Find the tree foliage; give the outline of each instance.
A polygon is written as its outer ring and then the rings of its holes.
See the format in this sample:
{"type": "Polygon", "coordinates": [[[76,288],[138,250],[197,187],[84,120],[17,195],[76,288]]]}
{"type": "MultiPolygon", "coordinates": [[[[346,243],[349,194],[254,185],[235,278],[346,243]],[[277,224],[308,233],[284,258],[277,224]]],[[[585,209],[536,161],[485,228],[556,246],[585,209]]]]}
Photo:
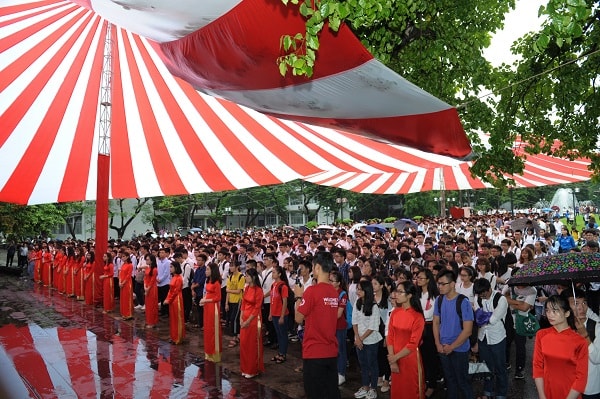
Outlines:
{"type": "Polygon", "coordinates": [[[600,158],[597,152],[600,114],[599,93],[600,53],[600,8],[596,0],[551,0],[539,10],[546,20],[539,31],[520,38],[511,49],[522,58],[513,65],[503,65],[495,69],[483,56],[483,50],[490,45],[491,34],[502,28],[506,13],[515,7],[515,0],[482,0],[475,2],[452,0],[431,1],[427,0],[314,0],[296,1],[281,0],[290,7],[297,7],[307,20],[306,31],[282,39],[282,47],[286,56],[280,58],[280,73],[285,74],[290,66],[293,74],[311,76],[313,69],[318,67],[318,36],[322,29],[337,30],[340,23],[347,23],[371,53],[377,58],[415,84],[443,100],[458,107],[463,124],[474,144],[475,162],[471,173],[502,188],[513,183],[503,177],[503,173],[518,174],[524,169],[524,157],[515,154],[511,145],[519,136],[527,145],[526,153],[541,153],[570,158],[585,156],[592,160],[591,168],[597,177],[600,172],[600,158]],[[489,133],[489,145],[481,144],[477,132],[489,133]],[[484,90],[491,90],[495,96],[481,97],[484,90]]]}
{"type": "Polygon", "coordinates": [[[49,204],[25,206],[6,203],[0,203],[0,231],[6,236],[18,239],[31,238],[31,239],[42,236],[49,237],[55,228],[65,223],[65,218],[72,214],[76,204],[49,204]]]}

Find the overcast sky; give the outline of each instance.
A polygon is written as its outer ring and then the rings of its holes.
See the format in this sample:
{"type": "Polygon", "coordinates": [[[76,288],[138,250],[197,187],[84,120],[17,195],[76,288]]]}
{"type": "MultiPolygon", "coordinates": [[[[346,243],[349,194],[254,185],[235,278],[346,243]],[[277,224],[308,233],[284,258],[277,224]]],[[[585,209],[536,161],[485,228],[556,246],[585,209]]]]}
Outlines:
{"type": "Polygon", "coordinates": [[[497,32],[492,38],[492,42],[490,47],[484,51],[484,55],[494,66],[498,66],[504,63],[511,64],[518,58],[510,52],[510,48],[515,40],[527,33],[536,30],[540,27],[541,21],[537,16],[540,5],[546,5],[548,0],[518,0],[515,10],[511,12],[506,16],[505,27],[502,31],[497,32]]]}

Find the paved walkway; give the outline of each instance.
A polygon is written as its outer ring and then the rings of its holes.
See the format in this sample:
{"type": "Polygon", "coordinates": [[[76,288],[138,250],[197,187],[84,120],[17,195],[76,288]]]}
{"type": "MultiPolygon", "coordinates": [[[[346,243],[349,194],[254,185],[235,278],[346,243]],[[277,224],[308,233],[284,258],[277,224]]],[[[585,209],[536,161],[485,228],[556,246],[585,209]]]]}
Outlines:
{"type": "MultiPolygon", "coordinates": [[[[126,322],[118,320],[117,314],[102,314],[100,309],[91,307],[22,278],[5,273],[0,273],[0,370],[0,386],[11,391],[4,396],[0,391],[0,397],[59,397],[134,397],[271,398],[303,398],[302,375],[293,369],[301,364],[300,343],[290,343],[287,363],[279,364],[268,361],[277,351],[265,348],[265,373],[253,380],[242,379],[239,370],[239,347],[225,348],[221,365],[203,361],[203,338],[200,329],[187,328],[185,343],[177,346],[169,344],[168,318],[161,318],[158,329],[144,330],[144,314],[138,310],[134,319],[126,322]]],[[[359,385],[360,378],[355,356],[351,358],[347,381],[341,388],[341,398],[352,398],[359,385]]],[[[511,383],[509,398],[537,398],[533,381],[529,378],[524,381],[513,381],[510,373],[511,383]]],[[[443,389],[439,389],[433,398],[445,398],[443,389]]],[[[475,393],[480,392],[481,382],[474,381],[475,393]]],[[[389,393],[379,393],[379,398],[389,398],[389,393]]],[[[533,342],[529,342],[529,364],[533,342]]]]}

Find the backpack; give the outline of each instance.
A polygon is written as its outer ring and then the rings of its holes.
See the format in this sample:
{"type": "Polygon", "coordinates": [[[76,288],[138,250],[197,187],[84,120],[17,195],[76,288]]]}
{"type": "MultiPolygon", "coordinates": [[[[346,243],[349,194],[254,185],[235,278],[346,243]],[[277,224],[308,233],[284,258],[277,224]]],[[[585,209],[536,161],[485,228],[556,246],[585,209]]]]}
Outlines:
{"type": "MultiPolygon", "coordinates": [[[[352,305],[348,299],[346,304],[346,308],[345,310],[347,327],[345,328],[349,329],[352,328],[352,309],[353,311],[352,305]]],[[[346,293],[345,291],[342,291],[339,296],[338,300],[339,302],[346,293]]]]}
{"type": "Polygon", "coordinates": [[[193,282],[194,274],[195,274],[194,270],[192,266],[188,264],[187,266],[190,267],[190,273],[188,279],[188,287],[191,288],[193,282]]]}
{"type": "MultiPolygon", "coordinates": [[[[288,286],[288,295],[287,308],[290,315],[294,314],[295,296],[295,295],[293,291],[289,285],[288,286]]],[[[278,289],[280,297],[283,301],[282,294],[282,289],[284,284],[280,284],[278,289]]]]}
{"type": "MultiPolygon", "coordinates": [[[[461,330],[462,328],[462,324],[463,320],[462,315],[462,310],[461,306],[464,299],[468,299],[465,295],[461,294],[458,294],[456,301],[456,312],[459,317],[461,330]]],[[[440,314],[439,316],[440,320],[440,325],[441,323],[441,317],[442,313],[441,309],[444,296],[445,295],[440,295],[437,299],[438,310],[440,314]]]]}

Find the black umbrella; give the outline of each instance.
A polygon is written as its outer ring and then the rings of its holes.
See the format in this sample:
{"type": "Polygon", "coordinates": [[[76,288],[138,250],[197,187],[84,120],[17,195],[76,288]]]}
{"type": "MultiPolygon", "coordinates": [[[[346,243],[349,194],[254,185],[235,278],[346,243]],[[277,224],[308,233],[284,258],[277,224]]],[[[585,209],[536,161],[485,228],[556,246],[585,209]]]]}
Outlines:
{"type": "Polygon", "coordinates": [[[513,221],[510,226],[513,231],[517,230],[521,230],[524,234],[526,230],[526,229],[531,228],[535,229],[534,230],[536,235],[540,234],[539,233],[540,227],[537,221],[532,220],[527,218],[518,218],[513,221]]]}
{"type": "Polygon", "coordinates": [[[394,228],[396,228],[396,230],[400,232],[404,230],[404,228],[408,227],[411,228],[416,229],[418,228],[418,224],[414,221],[412,219],[404,218],[398,220],[394,222],[394,228]]]}

